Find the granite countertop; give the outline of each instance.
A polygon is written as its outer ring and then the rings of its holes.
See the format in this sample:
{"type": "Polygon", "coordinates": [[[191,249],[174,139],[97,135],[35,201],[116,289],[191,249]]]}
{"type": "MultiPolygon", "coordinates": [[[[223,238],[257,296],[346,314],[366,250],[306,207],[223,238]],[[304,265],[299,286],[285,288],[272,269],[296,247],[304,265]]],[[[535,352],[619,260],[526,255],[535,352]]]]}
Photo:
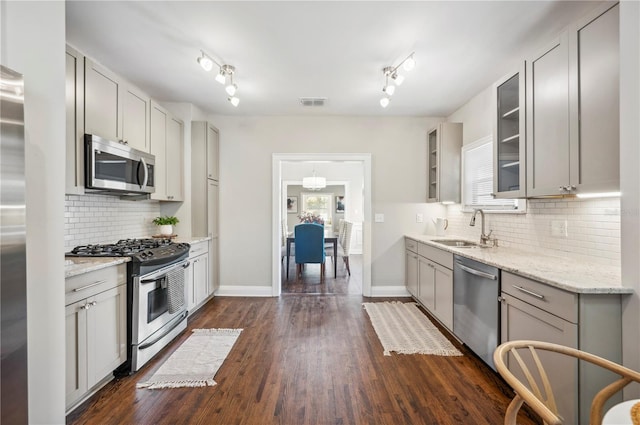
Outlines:
{"type": "Polygon", "coordinates": [[[633,294],[633,289],[621,286],[621,268],[617,266],[595,264],[569,258],[565,258],[517,249],[512,247],[470,248],[461,248],[446,246],[432,241],[444,239],[469,239],[461,238],[426,235],[404,235],[409,238],[443,250],[497,267],[505,271],[510,272],[548,284],[555,287],[576,293],[595,294],[633,294]]]}
{"type": "Polygon", "coordinates": [[[130,257],[65,257],[65,278],[68,278],[115,265],[122,264],[130,261],[130,257]]]}
{"type": "Polygon", "coordinates": [[[193,244],[210,240],[212,238],[208,236],[202,236],[182,237],[178,236],[177,238],[172,241],[179,243],[184,243],[193,244]]]}

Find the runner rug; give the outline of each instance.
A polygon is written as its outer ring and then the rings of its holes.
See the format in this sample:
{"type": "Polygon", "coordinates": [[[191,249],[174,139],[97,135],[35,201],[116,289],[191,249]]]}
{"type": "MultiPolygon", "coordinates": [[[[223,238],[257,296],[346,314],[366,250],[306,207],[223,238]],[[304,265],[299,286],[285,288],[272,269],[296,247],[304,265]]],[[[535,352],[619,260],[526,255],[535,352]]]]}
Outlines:
{"type": "Polygon", "coordinates": [[[196,387],[213,386],[217,384],[213,379],[218,370],[231,350],[242,329],[194,329],[192,334],[160,367],[148,381],[136,384],[138,388],[156,389],[163,388],[196,387]]]}
{"type": "Polygon", "coordinates": [[[385,356],[391,355],[392,351],[401,354],[422,354],[442,356],[458,356],[462,355],[418,307],[415,303],[387,302],[362,303],[369,316],[375,331],[383,347],[385,356]]]}

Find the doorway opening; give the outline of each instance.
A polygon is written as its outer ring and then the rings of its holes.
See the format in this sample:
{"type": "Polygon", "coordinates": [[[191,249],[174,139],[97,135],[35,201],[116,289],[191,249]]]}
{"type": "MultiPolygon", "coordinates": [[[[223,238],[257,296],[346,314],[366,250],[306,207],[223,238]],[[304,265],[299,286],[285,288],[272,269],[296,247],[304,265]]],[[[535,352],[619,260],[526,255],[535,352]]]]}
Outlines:
{"type": "MultiPolygon", "coordinates": [[[[283,255],[283,226],[292,238],[294,226],[300,222],[299,217],[303,211],[322,217],[327,235],[333,232],[337,238],[340,220],[346,220],[353,223],[349,264],[354,281],[359,281],[357,292],[365,296],[371,296],[371,154],[272,154],[272,186],[273,214],[272,245],[273,249],[272,272],[272,294],[277,297],[283,293],[283,283],[287,284],[286,292],[299,292],[314,293],[313,289],[296,287],[290,283],[295,281],[295,258],[291,256],[289,269],[286,268],[286,259],[283,255]],[[326,188],[312,191],[302,187],[302,182],[306,174],[310,174],[312,167],[326,178],[326,188]],[[286,270],[290,272],[288,281],[286,277],[286,270]]],[[[327,258],[326,263],[326,281],[330,286],[348,282],[349,276],[342,258],[327,258]]],[[[309,265],[309,277],[313,279],[313,265],[309,265]]],[[[347,290],[354,292],[353,288],[347,290]]]]}

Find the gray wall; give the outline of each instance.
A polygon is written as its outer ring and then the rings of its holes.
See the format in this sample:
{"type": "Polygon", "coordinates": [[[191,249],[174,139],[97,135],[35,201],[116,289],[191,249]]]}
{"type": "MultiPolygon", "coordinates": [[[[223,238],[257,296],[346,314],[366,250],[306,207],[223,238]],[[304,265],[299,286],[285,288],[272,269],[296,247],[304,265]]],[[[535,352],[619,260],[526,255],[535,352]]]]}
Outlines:
{"type": "Polygon", "coordinates": [[[369,117],[298,117],[294,116],[250,117],[211,116],[209,120],[221,130],[220,153],[222,160],[220,166],[220,241],[220,270],[221,284],[228,286],[271,286],[272,252],[271,232],[273,220],[271,213],[271,175],[272,153],[372,153],[372,201],[373,213],[385,213],[385,223],[372,223],[372,286],[404,286],[404,254],[403,235],[407,233],[424,233],[428,231],[429,218],[442,214],[442,206],[425,204],[426,195],[426,132],[442,119],[434,118],[395,117],[391,118],[369,117]],[[425,215],[425,223],[416,223],[415,216],[418,211],[425,215]],[[245,267],[247,257],[251,259],[252,267],[245,267]]]}
{"type": "MultiPolygon", "coordinates": [[[[623,307],[623,362],[626,366],[635,370],[640,370],[640,277],[640,194],[640,173],[638,167],[640,160],[640,120],[640,83],[639,79],[640,71],[640,3],[633,1],[622,1],[620,7],[621,45],[620,54],[621,67],[620,80],[620,109],[621,119],[620,138],[621,190],[623,195],[621,199],[622,267],[623,284],[636,290],[632,296],[627,297],[623,307]]],[[[625,393],[625,398],[640,398],[640,386],[632,385],[625,393]]]]}
{"type": "Polygon", "coordinates": [[[0,5],[0,63],[24,74],[25,86],[26,190],[27,256],[27,296],[29,395],[29,422],[37,424],[64,424],[65,389],[64,266],[64,227],[65,129],[65,2],[33,2],[3,1],[0,5]]]}

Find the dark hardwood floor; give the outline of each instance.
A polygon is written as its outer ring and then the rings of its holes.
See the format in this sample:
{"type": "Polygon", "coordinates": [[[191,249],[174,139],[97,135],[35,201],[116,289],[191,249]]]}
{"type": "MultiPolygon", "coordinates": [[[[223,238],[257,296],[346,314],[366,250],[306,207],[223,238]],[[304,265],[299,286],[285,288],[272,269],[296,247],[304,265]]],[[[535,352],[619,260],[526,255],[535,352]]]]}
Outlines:
{"type": "Polygon", "coordinates": [[[362,255],[349,255],[351,275],[348,274],[343,261],[340,257],[337,260],[337,276],[334,278],[332,259],[328,258],[326,262],[326,270],[324,282],[320,278],[320,265],[316,264],[311,264],[305,265],[301,279],[296,280],[296,266],[294,257],[291,257],[289,269],[289,280],[286,279],[286,259],[283,261],[282,268],[281,294],[301,293],[312,294],[343,294],[362,295],[362,255]]]}
{"type": "MultiPolygon", "coordinates": [[[[282,424],[286,425],[349,424],[501,424],[511,392],[498,376],[463,347],[464,357],[443,357],[419,355],[401,355],[383,356],[383,351],[362,304],[366,301],[385,301],[352,295],[320,295],[290,294],[277,298],[244,298],[218,297],[212,300],[190,319],[189,328],[244,328],[228,357],[215,376],[218,385],[213,387],[152,390],[135,388],[136,383],[148,379],[167,357],[190,335],[189,330],[180,336],[153,360],[136,374],[113,381],[68,416],[67,424],[282,424]]],[[[521,414],[521,425],[535,423],[521,414]]]]}

